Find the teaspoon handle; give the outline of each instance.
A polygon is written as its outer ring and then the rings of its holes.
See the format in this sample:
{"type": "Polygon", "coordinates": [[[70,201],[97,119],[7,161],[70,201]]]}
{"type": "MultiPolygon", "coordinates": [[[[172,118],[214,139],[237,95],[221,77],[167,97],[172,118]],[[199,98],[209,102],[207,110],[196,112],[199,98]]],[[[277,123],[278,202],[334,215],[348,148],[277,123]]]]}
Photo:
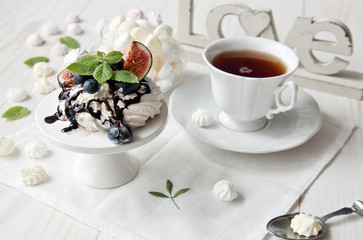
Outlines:
{"type": "Polygon", "coordinates": [[[338,210],[334,212],[328,214],[320,218],[320,219],[324,224],[329,218],[339,215],[344,215],[352,213],[354,211],[353,208],[349,207],[345,207],[343,208],[338,210]]]}

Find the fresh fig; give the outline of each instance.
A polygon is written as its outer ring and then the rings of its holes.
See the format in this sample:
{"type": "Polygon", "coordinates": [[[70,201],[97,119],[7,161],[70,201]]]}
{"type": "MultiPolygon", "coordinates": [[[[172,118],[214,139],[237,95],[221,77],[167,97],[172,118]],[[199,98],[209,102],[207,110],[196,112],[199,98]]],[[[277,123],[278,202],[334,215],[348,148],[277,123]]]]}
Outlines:
{"type": "Polygon", "coordinates": [[[58,77],[58,83],[61,88],[73,87],[72,86],[74,85],[73,74],[68,70],[66,69],[59,73],[58,77]]]}
{"type": "Polygon", "coordinates": [[[131,45],[126,53],[123,57],[125,61],[122,69],[130,72],[134,74],[138,77],[139,81],[143,79],[146,76],[150,69],[152,65],[152,55],[149,49],[143,44],[141,42],[133,41],[131,45]]]}

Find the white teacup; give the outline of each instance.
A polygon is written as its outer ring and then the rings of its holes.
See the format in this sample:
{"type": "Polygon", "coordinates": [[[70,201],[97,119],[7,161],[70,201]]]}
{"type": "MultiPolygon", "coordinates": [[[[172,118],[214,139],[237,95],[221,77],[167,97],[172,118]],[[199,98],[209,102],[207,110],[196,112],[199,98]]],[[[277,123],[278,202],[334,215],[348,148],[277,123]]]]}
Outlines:
{"type": "Polygon", "coordinates": [[[206,47],[202,54],[203,58],[210,70],[211,83],[213,96],[221,111],[218,117],[221,124],[226,127],[233,130],[246,132],[251,131],[256,131],[263,128],[266,124],[268,119],[272,119],[274,114],[287,111],[295,107],[297,99],[298,87],[293,81],[284,82],[297,68],[299,61],[293,50],[279,42],[267,39],[256,37],[241,37],[237,38],[225,38],[217,40],[206,47]],[[270,77],[257,78],[235,75],[221,70],[212,65],[212,61],[215,56],[223,52],[232,51],[245,50],[256,51],[269,54],[275,56],[285,65],[286,71],[281,75],[270,77]],[[289,88],[291,88],[291,100],[287,103],[283,102],[281,98],[282,93],[289,88]]]}

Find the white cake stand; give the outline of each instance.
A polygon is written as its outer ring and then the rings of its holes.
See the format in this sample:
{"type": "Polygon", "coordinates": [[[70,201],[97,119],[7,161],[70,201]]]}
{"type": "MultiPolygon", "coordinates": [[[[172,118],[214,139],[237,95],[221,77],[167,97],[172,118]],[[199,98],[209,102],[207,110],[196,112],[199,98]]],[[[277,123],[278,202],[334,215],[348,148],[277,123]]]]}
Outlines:
{"type": "Polygon", "coordinates": [[[35,113],[36,119],[36,123],[41,132],[54,144],[66,150],[79,153],[74,166],[74,174],[82,183],[90,187],[99,188],[112,188],[120,186],[128,182],[134,178],[137,173],[138,169],[137,161],[132,159],[128,152],[149,142],[159,135],[165,127],[168,113],[167,105],[164,99],[162,102],[161,113],[157,115],[152,119],[149,119],[144,127],[139,128],[134,131],[133,140],[132,142],[122,145],[112,143],[108,138],[106,132],[96,132],[88,133],[84,130],[75,130],[68,133],[61,133],[62,129],[69,126],[69,121],[60,121],[50,124],[44,123],[44,118],[55,113],[58,105],[58,91],[55,91],[44,97],[38,106],[35,113]]]}

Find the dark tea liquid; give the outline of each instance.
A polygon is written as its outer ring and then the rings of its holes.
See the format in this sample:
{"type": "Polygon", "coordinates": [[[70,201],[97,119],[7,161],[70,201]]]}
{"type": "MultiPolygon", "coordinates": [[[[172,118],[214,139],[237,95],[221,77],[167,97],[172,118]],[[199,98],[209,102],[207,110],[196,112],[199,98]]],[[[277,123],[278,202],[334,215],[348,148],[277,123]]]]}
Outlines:
{"type": "Polygon", "coordinates": [[[276,57],[272,55],[261,52],[248,50],[235,50],[233,51],[229,51],[223,52],[214,57],[212,61],[212,65],[221,70],[236,75],[249,77],[260,78],[276,76],[286,73],[286,66],[276,57]]]}

